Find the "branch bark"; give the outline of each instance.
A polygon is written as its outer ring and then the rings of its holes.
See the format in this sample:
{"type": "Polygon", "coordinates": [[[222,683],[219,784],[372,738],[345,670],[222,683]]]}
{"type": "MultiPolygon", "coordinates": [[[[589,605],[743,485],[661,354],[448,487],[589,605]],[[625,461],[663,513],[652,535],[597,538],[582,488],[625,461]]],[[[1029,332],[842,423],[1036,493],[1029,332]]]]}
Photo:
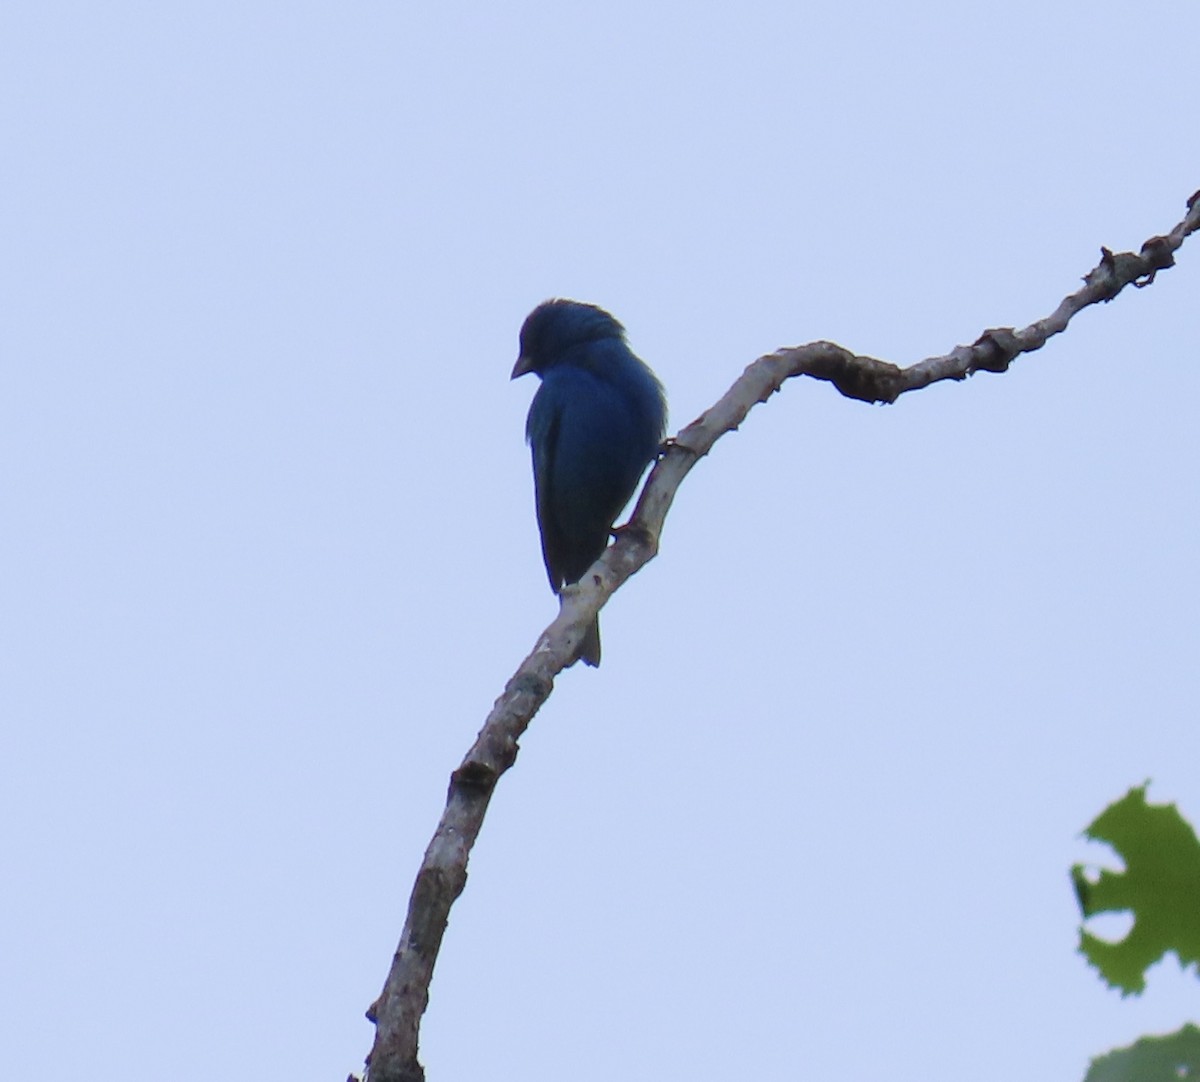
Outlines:
{"type": "Polygon", "coordinates": [[[903,368],[823,341],[777,351],[752,362],[721,399],[666,444],[643,489],[632,519],[580,583],[563,591],[559,616],[547,627],[497,699],[476,740],[451,777],[445,812],[427,849],[410,898],[406,922],[381,995],[366,1013],[377,1029],[365,1076],[372,1082],[425,1082],[417,1055],[420,1022],[428,1003],[428,989],[451,907],[466,884],[468,859],[499,777],[515,763],[519,739],[553,689],[555,677],[571,662],[580,639],[595,615],[622,584],[657,554],[661,530],[680,483],[723,434],[737,429],[755,405],[766,400],[790,378],[802,375],[831,382],[844,396],[868,402],[892,403],[902,394],[945,379],[963,380],[979,371],[1004,372],[1018,356],[1041,348],[1049,338],[1064,331],[1076,313],[1091,305],[1112,300],[1130,284],[1140,288],[1152,283],[1158,272],[1174,266],[1174,254],[1188,236],[1200,228],[1200,194],[1188,200],[1186,216],[1169,233],[1148,239],[1137,253],[1102,250],[1100,263],[1085,276],[1083,287],[1063,299],[1051,314],[1021,329],[1007,327],[987,330],[973,343],[903,368]]]}

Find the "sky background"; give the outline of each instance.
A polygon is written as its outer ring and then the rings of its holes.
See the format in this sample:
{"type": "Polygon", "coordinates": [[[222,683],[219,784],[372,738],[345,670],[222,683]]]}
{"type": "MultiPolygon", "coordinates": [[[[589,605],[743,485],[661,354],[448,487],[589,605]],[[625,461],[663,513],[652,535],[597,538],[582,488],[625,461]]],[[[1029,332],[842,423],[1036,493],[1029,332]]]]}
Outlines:
{"type": "MultiPolygon", "coordinates": [[[[672,431],[699,415],[759,353],[821,338],[904,365],[1049,313],[1099,257],[1170,229],[1199,185],[1197,3],[741,4],[110,3],[15,2],[0,7],[0,493],[0,972],[0,1073],[7,1077],[336,1080],[359,1067],[373,1035],[362,1014],[381,987],[448,780],[505,681],[556,611],[541,566],[523,421],[536,382],[508,380],[523,316],[550,295],[607,306],[669,389],[672,431]]],[[[1135,783],[1200,822],[1199,513],[1200,237],[1154,285],[1082,314],[1066,334],[1011,368],[871,408],[814,381],[793,381],[692,472],[667,522],[660,555],[604,611],[604,666],[565,673],[496,794],[439,959],[421,1049],[430,1079],[708,1080],[1081,1078],[1090,1056],[1197,1017],[1200,987],[1171,960],[1153,971],[1143,999],[1121,1001],[1078,958],[1070,863],[1103,856],[1078,840],[1082,827],[1135,783]]]]}

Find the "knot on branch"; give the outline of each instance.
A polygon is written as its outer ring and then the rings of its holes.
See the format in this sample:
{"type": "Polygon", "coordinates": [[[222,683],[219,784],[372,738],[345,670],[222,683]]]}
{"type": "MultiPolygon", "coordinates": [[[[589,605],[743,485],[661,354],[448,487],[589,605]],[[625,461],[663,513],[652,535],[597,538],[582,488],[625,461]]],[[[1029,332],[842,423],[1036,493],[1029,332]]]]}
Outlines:
{"type": "Polygon", "coordinates": [[[1174,245],[1169,237],[1161,235],[1150,238],[1141,246],[1140,255],[1143,261],[1149,267],[1132,283],[1138,288],[1142,288],[1152,283],[1158,271],[1175,266],[1174,245]]]}
{"type": "Polygon", "coordinates": [[[1113,252],[1106,247],[1101,247],[1101,262],[1084,277],[1085,285],[1095,290],[1098,300],[1108,301],[1114,298],[1120,291],[1121,287],[1116,274],[1116,258],[1113,252]]]}
{"type": "Polygon", "coordinates": [[[1006,372],[1012,361],[1023,351],[1020,341],[1012,328],[996,328],[987,330],[971,345],[972,356],[969,371],[986,371],[996,373],[1006,372]]]}
{"type": "Polygon", "coordinates": [[[874,403],[893,404],[901,391],[901,375],[899,367],[889,363],[866,358],[859,359],[868,363],[847,367],[842,375],[832,381],[840,393],[849,398],[874,403]]]}
{"type": "MultiPolygon", "coordinates": [[[[1114,253],[1106,247],[1101,247],[1102,256],[1100,264],[1085,276],[1084,281],[1087,287],[1095,291],[1096,299],[1106,303],[1116,297],[1125,286],[1149,275],[1152,281],[1154,271],[1173,264],[1173,258],[1167,253],[1168,262],[1146,269],[1146,260],[1141,256],[1130,252],[1114,253]]],[[[1165,242],[1165,238],[1152,238],[1146,245],[1154,246],[1156,241],[1165,242]]],[[[1163,252],[1159,251],[1160,259],[1163,252]]]]}
{"type": "MultiPolygon", "coordinates": [[[[467,760],[451,774],[451,790],[456,789],[466,795],[490,795],[498,778],[496,770],[487,764],[476,760],[467,760]]],[[[511,756],[515,759],[515,745],[511,756]]]]}
{"type": "Polygon", "coordinates": [[[807,354],[803,370],[813,377],[831,382],[840,393],[849,398],[872,403],[893,403],[903,390],[903,374],[900,366],[871,357],[856,355],[834,343],[819,342],[798,351],[807,354]]]}

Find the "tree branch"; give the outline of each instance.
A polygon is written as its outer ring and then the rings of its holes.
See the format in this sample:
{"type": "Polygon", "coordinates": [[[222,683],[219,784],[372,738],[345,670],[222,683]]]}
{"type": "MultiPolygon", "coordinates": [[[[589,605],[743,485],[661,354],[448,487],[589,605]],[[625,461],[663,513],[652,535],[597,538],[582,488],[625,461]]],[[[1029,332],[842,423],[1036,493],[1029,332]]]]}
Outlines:
{"type": "Polygon", "coordinates": [[[666,444],[645,485],[630,523],[618,531],[617,539],[577,585],[563,591],[559,616],[547,627],[494,704],[473,746],[451,778],[445,811],[423,859],[409,903],[405,926],[381,995],[366,1014],[377,1025],[374,1046],[367,1062],[370,1082],[424,1082],[424,1072],[417,1058],[420,1021],[428,1003],[429,986],[451,906],[466,885],[468,860],[498,779],[516,760],[519,739],[553,689],[555,677],[574,659],[576,648],[592,619],[619,587],[657,554],[661,529],[680,483],[723,434],[735,430],[756,404],[765,401],[791,377],[804,375],[831,382],[844,396],[869,402],[892,403],[902,394],[947,379],[962,380],[979,371],[1004,372],[1018,355],[1039,349],[1085,307],[1114,299],[1130,283],[1140,288],[1153,282],[1158,272],[1174,265],[1174,254],[1188,235],[1200,228],[1199,191],[1189,199],[1187,216],[1166,235],[1149,238],[1137,254],[1102,251],[1101,262],[1084,277],[1084,287],[1066,297],[1050,315],[1019,330],[1004,328],[987,330],[972,344],[903,368],[871,357],[855,355],[833,343],[821,342],[776,351],[753,362],[718,402],[666,444]]]}

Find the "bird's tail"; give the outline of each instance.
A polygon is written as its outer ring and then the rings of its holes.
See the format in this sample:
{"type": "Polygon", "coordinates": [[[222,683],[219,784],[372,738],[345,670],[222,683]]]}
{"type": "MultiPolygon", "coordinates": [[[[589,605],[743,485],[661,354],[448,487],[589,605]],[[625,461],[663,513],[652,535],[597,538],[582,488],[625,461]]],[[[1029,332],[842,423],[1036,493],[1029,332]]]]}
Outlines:
{"type": "Polygon", "coordinates": [[[585,633],[580,645],[578,656],[586,664],[593,667],[599,667],[601,655],[601,649],[598,616],[585,633]]]}

